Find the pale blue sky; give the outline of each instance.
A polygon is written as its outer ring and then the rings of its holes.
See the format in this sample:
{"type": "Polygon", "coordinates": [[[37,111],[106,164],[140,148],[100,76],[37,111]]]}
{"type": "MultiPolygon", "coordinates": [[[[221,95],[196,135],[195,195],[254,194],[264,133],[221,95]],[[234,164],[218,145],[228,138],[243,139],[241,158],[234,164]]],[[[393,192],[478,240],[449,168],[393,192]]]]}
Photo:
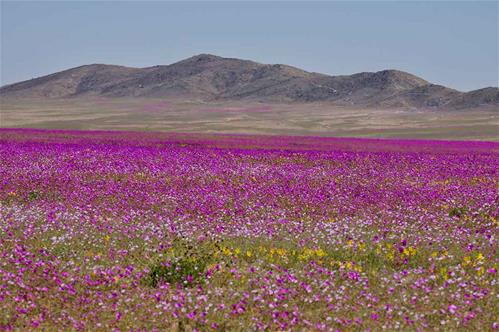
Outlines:
{"type": "Polygon", "coordinates": [[[1,85],[11,83],[85,64],[102,63],[141,67],[171,63],[196,54],[205,53],[249,59],[265,63],[281,63],[293,65],[307,70],[331,74],[347,74],[391,68],[407,71],[439,84],[443,84],[464,91],[498,84],[498,5],[496,1],[484,2],[383,2],[377,1],[361,2],[145,2],[1,2],[1,85]]]}

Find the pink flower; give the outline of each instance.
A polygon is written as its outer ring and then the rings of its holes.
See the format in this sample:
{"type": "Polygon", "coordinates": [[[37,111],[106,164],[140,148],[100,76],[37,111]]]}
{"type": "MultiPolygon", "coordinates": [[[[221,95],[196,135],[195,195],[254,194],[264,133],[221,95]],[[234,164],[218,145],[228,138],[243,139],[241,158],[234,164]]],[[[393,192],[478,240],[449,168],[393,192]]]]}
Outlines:
{"type": "Polygon", "coordinates": [[[355,280],[355,281],[359,280],[360,276],[361,275],[357,272],[351,271],[349,271],[348,275],[350,279],[355,280]]]}

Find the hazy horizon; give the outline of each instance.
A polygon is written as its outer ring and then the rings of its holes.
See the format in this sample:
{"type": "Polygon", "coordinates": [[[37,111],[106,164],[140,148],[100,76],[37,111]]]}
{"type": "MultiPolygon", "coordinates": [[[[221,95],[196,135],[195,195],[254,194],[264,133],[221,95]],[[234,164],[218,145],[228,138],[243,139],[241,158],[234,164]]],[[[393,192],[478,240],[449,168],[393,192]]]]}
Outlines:
{"type": "Polygon", "coordinates": [[[91,63],[102,63],[136,67],[170,64],[200,53],[251,60],[263,63],[280,63],[330,75],[339,75],[387,69],[403,70],[432,82],[463,91],[498,85],[497,2],[491,2],[300,2],[109,2],[16,2],[2,1],[1,66],[0,85],[5,85],[91,63]]]}

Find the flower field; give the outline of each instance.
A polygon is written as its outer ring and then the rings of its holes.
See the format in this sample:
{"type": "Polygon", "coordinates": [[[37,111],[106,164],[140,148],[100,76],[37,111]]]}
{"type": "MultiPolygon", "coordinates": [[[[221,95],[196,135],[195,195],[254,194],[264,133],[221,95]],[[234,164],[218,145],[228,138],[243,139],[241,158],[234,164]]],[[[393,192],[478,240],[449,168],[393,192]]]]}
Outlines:
{"type": "Polygon", "coordinates": [[[320,331],[381,330],[493,330],[499,328],[498,265],[498,227],[499,143],[216,135],[199,135],[156,133],[54,131],[2,129],[0,139],[0,330],[58,330],[237,331],[260,330],[278,331],[315,330],[320,331]]]}

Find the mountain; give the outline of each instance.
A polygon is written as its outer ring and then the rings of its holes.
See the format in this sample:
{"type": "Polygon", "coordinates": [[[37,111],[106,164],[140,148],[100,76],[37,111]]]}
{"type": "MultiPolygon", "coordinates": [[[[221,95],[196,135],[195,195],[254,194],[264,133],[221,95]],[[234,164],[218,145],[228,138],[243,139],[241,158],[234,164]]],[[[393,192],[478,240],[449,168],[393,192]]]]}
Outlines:
{"type": "Polygon", "coordinates": [[[497,107],[499,103],[499,88],[490,87],[465,93],[442,86],[429,83],[423,79],[408,73],[396,70],[385,70],[377,72],[365,72],[351,75],[333,76],[309,72],[290,66],[278,64],[274,65],[262,64],[252,61],[221,57],[207,54],[201,54],[170,65],[162,65],[144,68],[132,68],[112,65],[96,64],[82,66],[26,81],[0,87],[0,97],[33,98],[65,98],[90,96],[121,97],[148,97],[185,98],[209,101],[240,100],[274,102],[327,102],[342,106],[464,109],[485,106],[497,107]]]}

